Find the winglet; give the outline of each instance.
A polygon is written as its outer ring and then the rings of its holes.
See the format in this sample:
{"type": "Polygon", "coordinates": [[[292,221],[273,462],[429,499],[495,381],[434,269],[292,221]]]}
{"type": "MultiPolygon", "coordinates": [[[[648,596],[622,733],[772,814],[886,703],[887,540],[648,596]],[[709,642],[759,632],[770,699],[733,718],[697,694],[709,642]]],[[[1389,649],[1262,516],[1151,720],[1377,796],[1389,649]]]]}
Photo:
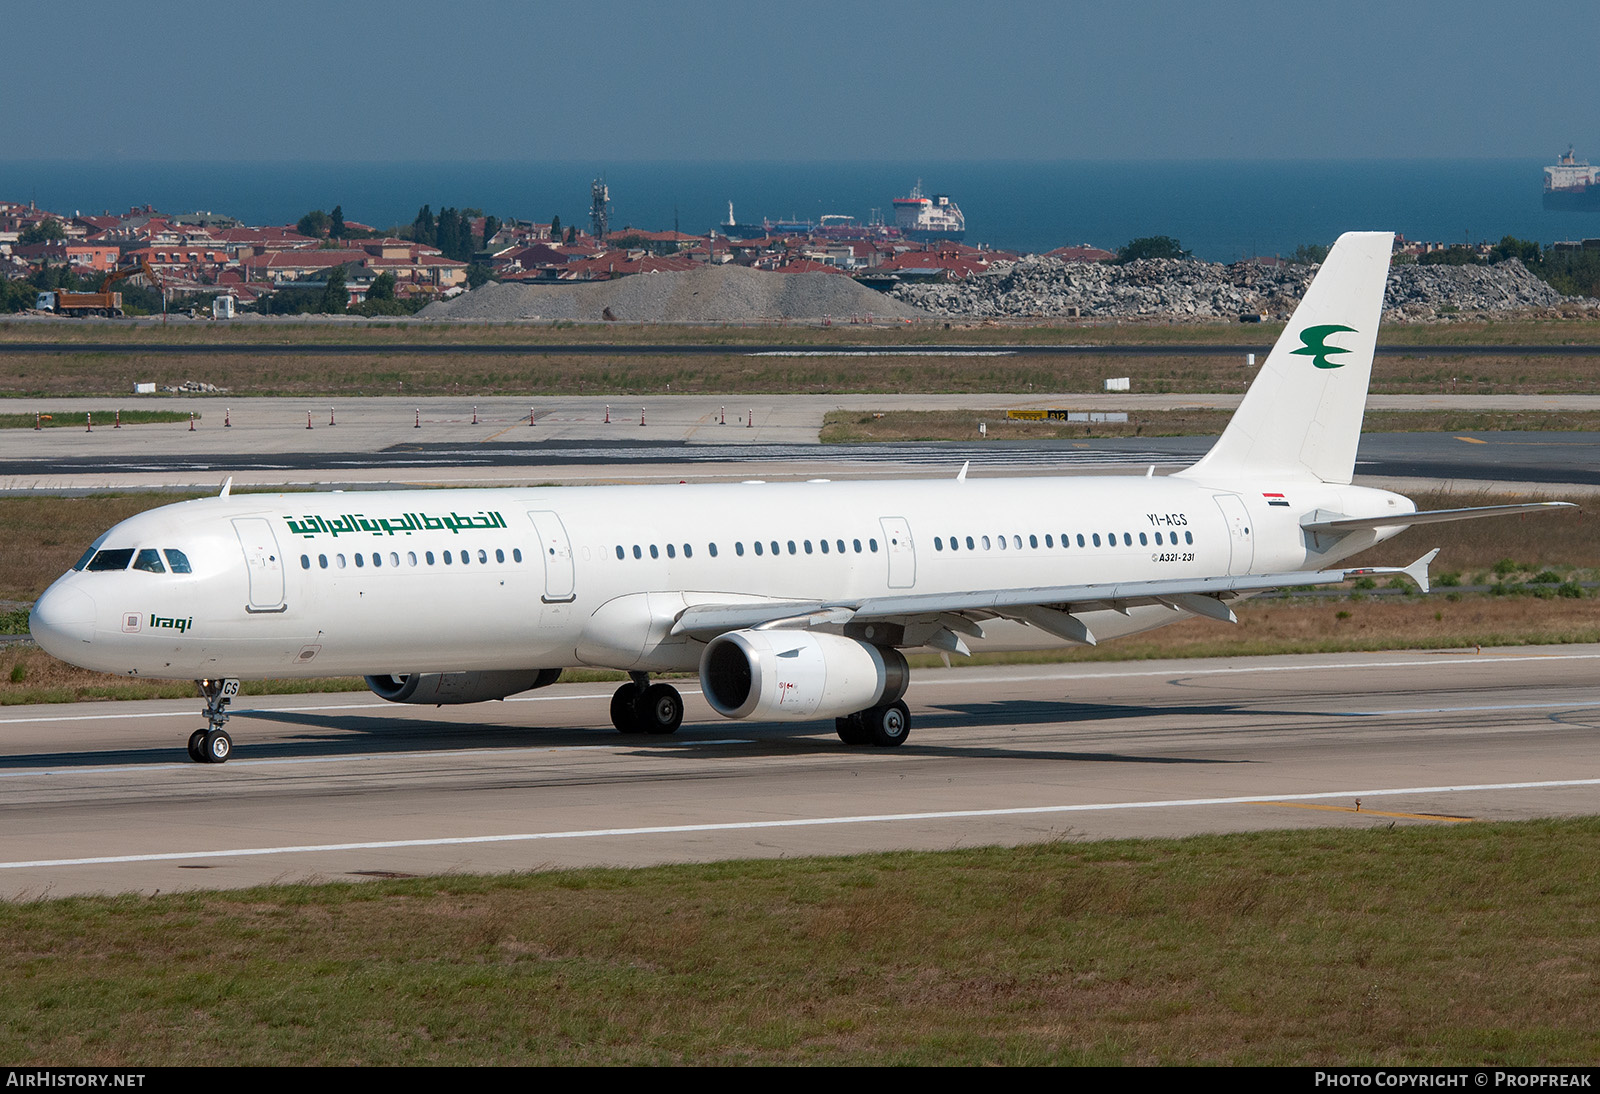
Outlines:
{"type": "Polygon", "coordinates": [[[228,498],[230,494],[232,482],[232,476],[229,476],[225,481],[223,485],[219,496],[222,498],[228,498]]]}
{"type": "Polygon", "coordinates": [[[1430,584],[1428,572],[1428,567],[1439,552],[1440,548],[1435,548],[1415,561],[1409,566],[1404,568],[1402,572],[1417,584],[1422,593],[1430,593],[1430,584]]]}
{"type": "Polygon", "coordinates": [[[970,460],[964,462],[956,478],[956,482],[965,482],[970,464],[970,460]]]}

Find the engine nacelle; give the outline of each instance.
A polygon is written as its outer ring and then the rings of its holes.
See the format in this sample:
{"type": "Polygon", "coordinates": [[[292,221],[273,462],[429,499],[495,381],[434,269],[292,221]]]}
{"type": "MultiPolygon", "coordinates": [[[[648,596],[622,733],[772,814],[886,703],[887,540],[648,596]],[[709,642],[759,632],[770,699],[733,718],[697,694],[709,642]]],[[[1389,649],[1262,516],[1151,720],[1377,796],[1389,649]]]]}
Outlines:
{"type": "Polygon", "coordinates": [[[560,669],[504,671],[473,671],[450,673],[415,673],[404,675],[367,676],[364,681],[372,692],[385,700],[398,703],[442,705],[498,700],[517,693],[555,683],[561,673],[560,669]]]}
{"type": "Polygon", "coordinates": [[[782,720],[805,720],[840,717],[901,698],[910,679],[906,658],[897,650],[826,633],[796,630],[744,631],[729,632],[710,641],[700,660],[700,678],[705,699],[718,713],[735,720],[752,716],[782,720]]]}

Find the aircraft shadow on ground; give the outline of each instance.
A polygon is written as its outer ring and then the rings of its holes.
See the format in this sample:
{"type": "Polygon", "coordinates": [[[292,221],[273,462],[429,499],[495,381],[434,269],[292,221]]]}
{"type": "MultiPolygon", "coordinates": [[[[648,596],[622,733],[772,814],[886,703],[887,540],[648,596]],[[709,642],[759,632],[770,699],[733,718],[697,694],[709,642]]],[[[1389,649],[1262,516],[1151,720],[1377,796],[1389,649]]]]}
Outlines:
{"type": "MultiPolygon", "coordinates": [[[[697,758],[692,747],[700,737],[748,738],[754,747],[800,748],[809,751],[879,754],[877,749],[859,750],[836,740],[830,722],[696,722],[672,736],[621,736],[608,727],[574,728],[311,712],[253,710],[236,714],[231,729],[239,759],[280,759],[541,747],[557,750],[570,747],[635,746],[667,760],[697,758]],[[303,728],[302,734],[271,741],[252,740],[251,721],[303,728]]],[[[1003,726],[1059,726],[1071,728],[1128,719],[1185,716],[1200,719],[1226,718],[1247,712],[1234,704],[1142,705],[1085,704],[1042,700],[1004,700],[991,702],[947,703],[914,714],[912,738],[899,750],[907,755],[1168,764],[1232,764],[1241,760],[1042,748],[1035,743],[1012,745],[987,741],[951,743],[919,739],[917,731],[1003,726]]],[[[146,748],[49,753],[0,758],[0,767],[23,770],[56,767],[99,767],[187,762],[182,739],[168,745],[146,748]]],[[[1247,713],[1305,717],[1306,711],[1264,711],[1251,707],[1247,713]]]]}

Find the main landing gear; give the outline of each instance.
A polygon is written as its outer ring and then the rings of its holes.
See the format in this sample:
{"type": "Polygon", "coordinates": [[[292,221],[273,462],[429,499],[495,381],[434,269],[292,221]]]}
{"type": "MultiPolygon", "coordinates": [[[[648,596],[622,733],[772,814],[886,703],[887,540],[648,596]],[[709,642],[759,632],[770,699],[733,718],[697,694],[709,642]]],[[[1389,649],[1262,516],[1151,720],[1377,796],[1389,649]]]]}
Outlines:
{"type": "Polygon", "coordinates": [[[843,742],[850,745],[872,745],[880,747],[897,747],[908,738],[910,726],[909,709],[903,701],[896,701],[836,719],[836,732],[843,742]]]}
{"type": "Polygon", "coordinates": [[[630,673],[631,682],[621,686],[613,696],[610,706],[611,720],[618,731],[627,734],[670,734],[675,732],[682,723],[684,710],[681,695],[675,688],[664,683],[650,684],[646,672],[630,673]]]}
{"type": "Polygon", "coordinates": [[[206,700],[205,714],[209,728],[194,731],[188,741],[188,752],[191,759],[200,763],[223,763],[231,756],[232,739],[223,727],[230,718],[226,708],[239,693],[240,680],[230,679],[196,681],[202,697],[206,700]]]}

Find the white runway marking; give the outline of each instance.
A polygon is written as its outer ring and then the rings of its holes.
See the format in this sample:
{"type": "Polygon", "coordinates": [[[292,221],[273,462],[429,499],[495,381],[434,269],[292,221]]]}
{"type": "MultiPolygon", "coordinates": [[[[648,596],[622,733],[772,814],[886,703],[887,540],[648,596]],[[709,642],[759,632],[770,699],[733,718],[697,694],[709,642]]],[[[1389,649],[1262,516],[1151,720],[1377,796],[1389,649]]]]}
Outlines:
{"type": "Polygon", "coordinates": [[[956,819],[1059,814],[1081,812],[1250,804],[1525,789],[1600,786],[1600,778],[1472,785],[1347,790],[1307,794],[1261,794],[1248,796],[966,810],[656,826],[480,836],[267,847],[44,860],[0,862],[0,869],[76,866],[372,850],[380,850],[608,837],[682,834],[956,819]]]}
{"type": "Polygon", "coordinates": [[[1600,706],[1600,702],[1567,702],[1563,703],[1541,703],[1439,707],[1359,711],[1337,711],[1329,712],[1332,717],[1379,717],[1393,715],[1481,712],[1544,709],[1581,709],[1600,706]]]}

